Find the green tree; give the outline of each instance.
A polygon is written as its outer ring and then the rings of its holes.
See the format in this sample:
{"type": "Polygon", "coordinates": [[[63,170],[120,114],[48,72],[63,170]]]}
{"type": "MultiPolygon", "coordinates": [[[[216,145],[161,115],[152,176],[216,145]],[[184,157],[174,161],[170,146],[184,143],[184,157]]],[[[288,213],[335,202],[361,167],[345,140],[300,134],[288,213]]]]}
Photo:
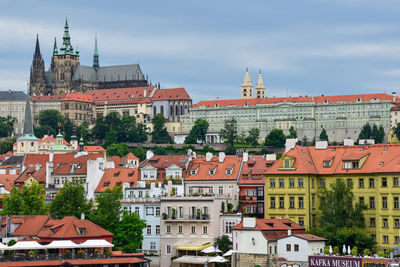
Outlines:
{"type": "Polygon", "coordinates": [[[64,121],[64,118],[62,114],[57,110],[51,110],[44,110],[40,111],[38,116],[37,118],[39,125],[44,126],[42,125],[47,125],[49,126],[57,132],[58,132],[59,127],[60,123],[62,125],[64,121]]]}
{"type": "Polygon", "coordinates": [[[74,216],[80,218],[82,213],[89,215],[92,209],[92,203],[87,201],[85,195],[85,190],[82,184],[81,184],[76,181],[71,182],[66,182],[62,188],[58,191],[54,199],[50,205],[50,213],[53,218],[57,219],[61,219],[66,216],[74,216]]]}
{"type": "Polygon", "coordinates": [[[116,130],[113,129],[115,128],[110,128],[106,135],[104,144],[102,145],[106,148],[107,148],[113,144],[116,144],[117,142],[117,134],[116,130]]]}
{"type": "Polygon", "coordinates": [[[108,131],[109,128],[102,117],[98,118],[97,117],[96,123],[92,130],[93,135],[95,139],[101,142],[104,140],[105,136],[108,131]]]}
{"type": "Polygon", "coordinates": [[[63,117],[62,129],[63,133],[64,139],[69,142],[73,132],[74,126],[74,125],[70,119],[68,118],[63,117]]]}
{"type": "Polygon", "coordinates": [[[293,139],[297,138],[297,132],[295,128],[293,127],[295,126],[291,126],[289,129],[289,136],[288,134],[287,138],[293,139]]]}
{"type": "Polygon", "coordinates": [[[153,130],[151,134],[152,138],[152,142],[158,144],[172,143],[172,139],[169,135],[165,126],[165,119],[163,115],[162,114],[158,114],[153,117],[152,122],[153,126],[153,130]]]}
{"type": "Polygon", "coordinates": [[[237,122],[235,118],[233,118],[225,121],[224,126],[224,128],[220,130],[220,134],[219,132],[220,137],[224,139],[225,143],[228,143],[232,148],[234,145],[234,143],[238,137],[237,124],[237,122]]]}
{"type": "Polygon", "coordinates": [[[218,249],[219,249],[224,253],[232,249],[232,243],[227,235],[223,235],[220,237],[216,238],[215,243],[216,244],[218,245],[218,249]]]}
{"type": "Polygon", "coordinates": [[[91,138],[90,134],[91,135],[89,127],[89,123],[87,121],[83,121],[77,128],[77,133],[76,133],[78,137],[82,137],[84,141],[85,144],[87,144],[91,138]]]}
{"type": "Polygon", "coordinates": [[[321,132],[319,137],[320,141],[327,141],[329,144],[329,139],[325,129],[323,128],[321,132]]]}
{"type": "Polygon", "coordinates": [[[123,116],[121,121],[120,128],[118,134],[118,141],[121,142],[135,142],[136,134],[137,136],[136,122],[136,118],[133,116],[123,116]]]}
{"type": "Polygon", "coordinates": [[[373,138],[374,139],[376,144],[384,143],[383,142],[385,137],[385,133],[384,129],[382,125],[378,128],[374,123],[371,134],[371,138],[373,138]]]}
{"type": "Polygon", "coordinates": [[[114,233],[120,218],[121,210],[121,201],[123,197],[122,188],[121,186],[115,186],[112,190],[108,188],[106,191],[102,192],[96,197],[96,201],[98,204],[95,210],[90,217],[91,221],[99,225],[109,231],[114,233]]]}
{"type": "Polygon", "coordinates": [[[43,215],[48,213],[48,211],[45,202],[45,198],[46,194],[45,190],[42,185],[35,180],[34,179],[30,185],[24,185],[20,191],[20,188],[14,187],[13,188],[10,195],[6,195],[3,201],[3,206],[2,215],[43,215]]]}
{"type": "Polygon", "coordinates": [[[309,146],[310,144],[309,140],[308,140],[307,136],[303,136],[302,140],[301,141],[302,146],[309,146]]]}
{"type": "Polygon", "coordinates": [[[35,136],[39,138],[43,138],[45,134],[46,135],[50,135],[53,136],[57,134],[57,131],[50,126],[48,125],[44,125],[42,126],[34,127],[34,132],[35,136]]]}
{"type": "Polygon", "coordinates": [[[399,123],[393,128],[393,132],[395,136],[396,136],[399,141],[400,139],[400,123],[399,123]]]}
{"type": "Polygon", "coordinates": [[[234,146],[228,145],[226,149],[224,151],[226,155],[235,155],[236,153],[236,148],[234,146]]]}
{"type": "Polygon", "coordinates": [[[141,247],[143,239],[143,230],[147,223],[143,220],[134,212],[130,214],[125,212],[122,217],[122,218],[116,226],[114,231],[114,235],[113,242],[116,248],[121,251],[125,253],[131,253],[136,252],[141,247]]]}
{"type": "Polygon", "coordinates": [[[197,142],[197,137],[192,133],[190,131],[189,135],[187,135],[184,141],[185,144],[197,144],[198,140],[197,142]]]}
{"type": "Polygon", "coordinates": [[[320,194],[320,210],[321,212],[319,220],[322,229],[328,232],[334,232],[338,229],[346,227],[349,228],[356,227],[365,228],[363,211],[367,209],[365,205],[357,203],[353,206],[354,196],[352,191],[353,185],[349,185],[341,178],[330,184],[330,188],[322,188],[320,194]]]}
{"type": "Polygon", "coordinates": [[[372,131],[371,127],[369,123],[366,123],[362,128],[360,133],[358,139],[369,139],[371,136],[372,131]]]}
{"type": "Polygon", "coordinates": [[[199,140],[203,143],[202,144],[206,142],[206,135],[209,127],[209,123],[205,120],[201,118],[200,118],[195,121],[194,125],[191,130],[189,134],[189,136],[193,136],[191,137],[192,139],[190,140],[196,140],[194,141],[196,142],[191,144],[196,144],[198,139],[199,140]]]}
{"type": "Polygon", "coordinates": [[[0,154],[4,154],[8,152],[8,151],[12,151],[13,149],[13,144],[14,144],[16,140],[14,137],[13,139],[1,141],[0,144],[0,154]]]}
{"type": "Polygon", "coordinates": [[[148,129],[144,123],[137,123],[136,126],[136,135],[134,141],[135,142],[139,143],[143,143],[147,142],[148,138],[148,129]]]}
{"type": "Polygon", "coordinates": [[[114,143],[107,147],[107,155],[112,156],[116,156],[123,157],[129,153],[130,151],[130,150],[126,143],[114,143]]]}
{"type": "Polygon", "coordinates": [[[284,147],[286,140],[286,138],[284,134],[283,135],[283,130],[279,129],[274,129],[266,136],[265,141],[265,146],[273,148],[279,148],[284,147]]]}
{"type": "Polygon", "coordinates": [[[0,137],[7,137],[12,135],[14,123],[16,122],[16,119],[10,116],[6,116],[8,117],[0,117],[0,137]]]}
{"type": "Polygon", "coordinates": [[[153,150],[154,154],[157,155],[166,155],[167,153],[166,154],[166,149],[163,147],[159,146],[155,146],[153,150]]]}
{"type": "Polygon", "coordinates": [[[118,131],[120,130],[122,121],[121,116],[118,112],[110,112],[104,119],[104,121],[109,127],[115,129],[113,130],[118,131]]]}
{"type": "Polygon", "coordinates": [[[249,134],[246,139],[246,141],[249,145],[250,144],[254,146],[257,146],[259,144],[258,141],[260,133],[259,129],[257,128],[252,128],[249,132],[249,134]]]}
{"type": "Polygon", "coordinates": [[[142,147],[137,147],[134,151],[134,155],[138,157],[140,160],[141,161],[145,160],[146,156],[146,150],[142,147]]]}

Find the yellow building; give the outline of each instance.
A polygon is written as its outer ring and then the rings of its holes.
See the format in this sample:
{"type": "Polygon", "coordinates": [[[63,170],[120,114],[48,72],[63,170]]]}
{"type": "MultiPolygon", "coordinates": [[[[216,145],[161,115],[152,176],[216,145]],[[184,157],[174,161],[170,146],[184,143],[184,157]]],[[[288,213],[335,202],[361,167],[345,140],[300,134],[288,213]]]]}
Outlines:
{"type": "Polygon", "coordinates": [[[364,212],[366,229],[373,239],[377,242],[379,247],[388,247],[400,244],[399,230],[400,226],[400,188],[399,184],[400,170],[400,145],[394,145],[380,144],[382,145],[358,146],[332,146],[319,148],[298,146],[288,152],[270,168],[266,174],[265,213],[267,218],[287,218],[307,227],[318,225],[319,190],[323,187],[327,187],[339,178],[353,184],[354,201],[364,203],[369,208],[364,212]]]}

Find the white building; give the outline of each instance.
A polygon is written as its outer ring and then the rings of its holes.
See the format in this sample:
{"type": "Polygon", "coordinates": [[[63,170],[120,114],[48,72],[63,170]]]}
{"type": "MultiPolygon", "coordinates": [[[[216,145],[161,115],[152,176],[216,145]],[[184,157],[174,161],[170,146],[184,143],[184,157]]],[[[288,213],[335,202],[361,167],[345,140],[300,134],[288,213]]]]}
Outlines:
{"type": "Polygon", "coordinates": [[[288,261],[301,261],[305,262],[308,261],[308,256],[313,255],[318,255],[323,254],[323,250],[325,246],[327,239],[319,237],[314,235],[308,234],[293,234],[295,235],[290,235],[281,238],[277,240],[278,253],[278,257],[284,258],[288,261]]]}

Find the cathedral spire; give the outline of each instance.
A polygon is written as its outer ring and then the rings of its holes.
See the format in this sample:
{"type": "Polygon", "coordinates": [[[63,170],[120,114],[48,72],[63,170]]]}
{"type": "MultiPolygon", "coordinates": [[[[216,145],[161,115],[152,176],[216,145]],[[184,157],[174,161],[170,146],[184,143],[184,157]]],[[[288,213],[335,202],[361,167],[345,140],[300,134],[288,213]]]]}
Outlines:
{"type": "Polygon", "coordinates": [[[38,33],[37,35],[36,44],[34,57],[41,57],[40,48],[38,36],[38,33]]]}
{"type": "Polygon", "coordinates": [[[53,55],[57,55],[58,54],[57,45],[56,37],[55,36],[54,42],[53,55]]]}
{"type": "Polygon", "coordinates": [[[28,96],[27,98],[25,110],[25,117],[24,122],[23,135],[33,135],[34,137],[33,126],[31,110],[30,101],[30,97],[28,96]]]}
{"type": "Polygon", "coordinates": [[[95,36],[95,43],[93,59],[93,67],[96,71],[96,73],[99,68],[99,58],[97,42],[97,33],[95,36]]]}
{"type": "Polygon", "coordinates": [[[60,49],[60,54],[72,54],[73,52],[73,47],[71,46],[70,39],[69,28],[67,18],[66,19],[64,28],[63,43],[60,49]]]}

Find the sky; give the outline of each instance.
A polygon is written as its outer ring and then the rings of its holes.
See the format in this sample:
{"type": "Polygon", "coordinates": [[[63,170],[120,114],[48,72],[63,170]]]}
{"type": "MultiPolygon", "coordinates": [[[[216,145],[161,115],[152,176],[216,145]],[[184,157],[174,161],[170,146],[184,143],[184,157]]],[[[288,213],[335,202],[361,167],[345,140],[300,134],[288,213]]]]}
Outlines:
{"type": "Polygon", "coordinates": [[[101,1],[60,1],[0,0],[0,90],[26,90],[37,33],[39,37],[41,52],[48,70],[55,36],[59,45],[62,41],[63,29],[66,16],[69,24],[72,45],[80,50],[80,65],[92,65],[94,38],[97,33],[100,62],[100,66],[131,64],[139,63],[143,72],[153,82],[160,82],[162,88],[185,87],[195,103],[204,100],[240,98],[240,89],[247,66],[254,86],[261,69],[266,90],[266,97],[371,93],[400,93],[400,2],[396,0],[277,0],[243,1],[208,0],[196,1],[191,0],[101,1]]]}

